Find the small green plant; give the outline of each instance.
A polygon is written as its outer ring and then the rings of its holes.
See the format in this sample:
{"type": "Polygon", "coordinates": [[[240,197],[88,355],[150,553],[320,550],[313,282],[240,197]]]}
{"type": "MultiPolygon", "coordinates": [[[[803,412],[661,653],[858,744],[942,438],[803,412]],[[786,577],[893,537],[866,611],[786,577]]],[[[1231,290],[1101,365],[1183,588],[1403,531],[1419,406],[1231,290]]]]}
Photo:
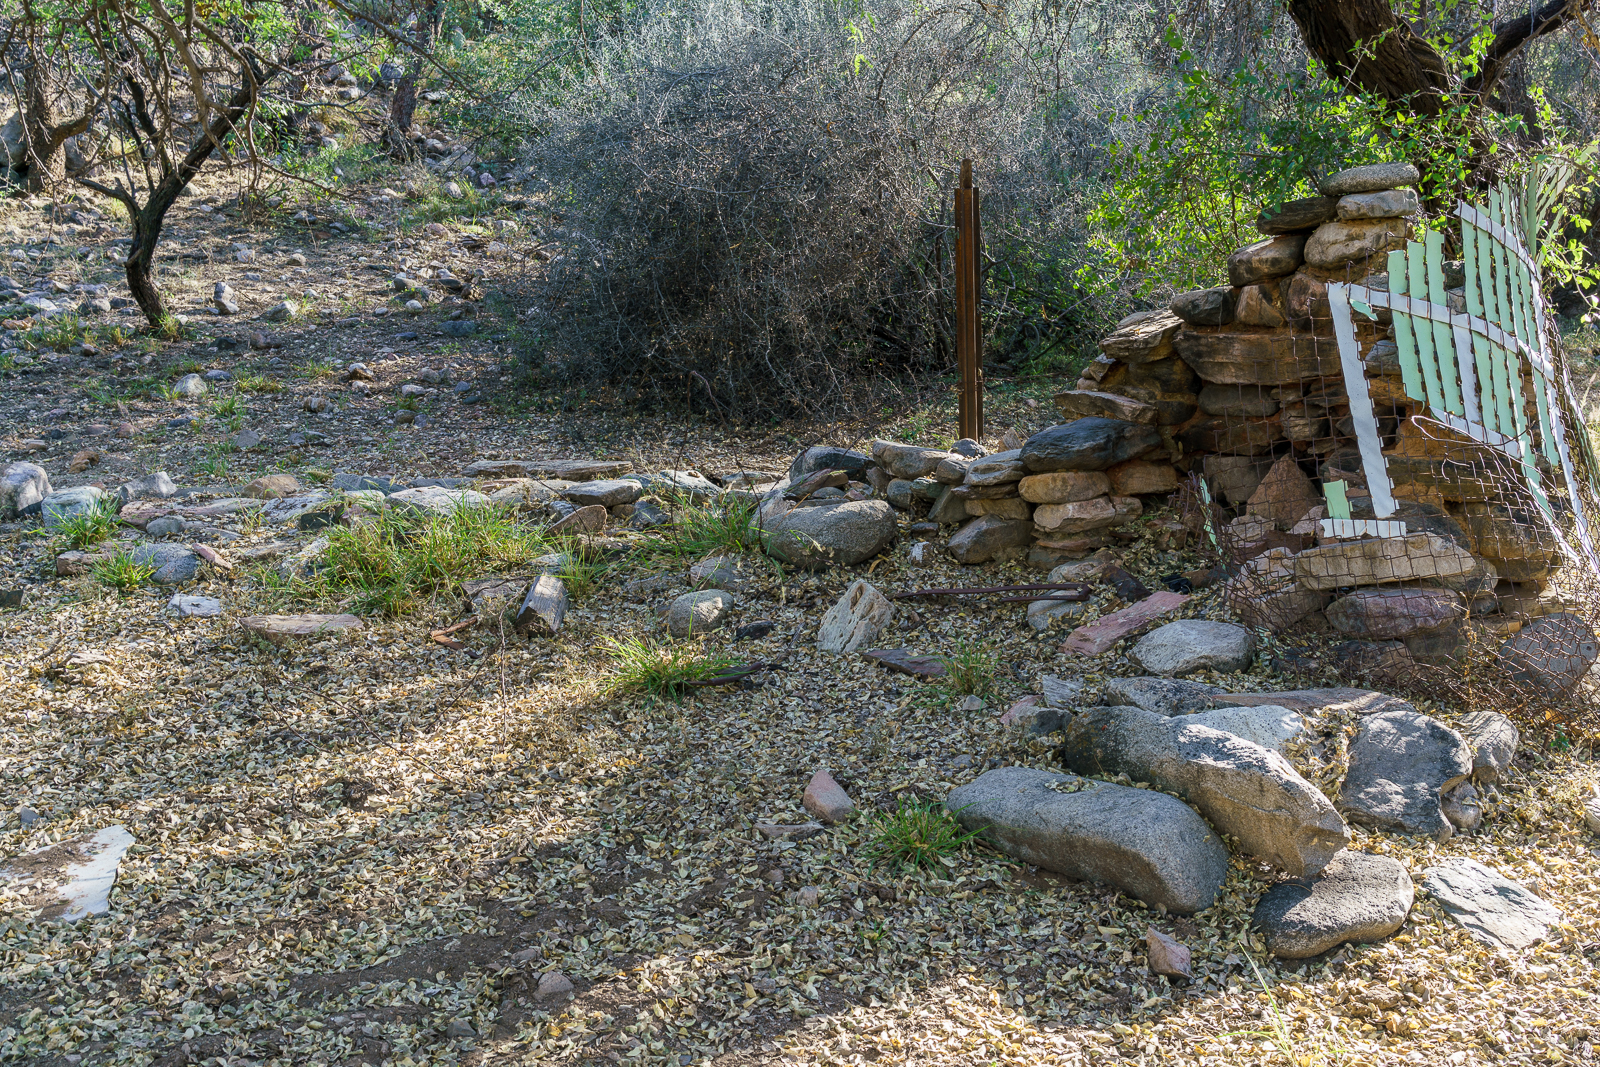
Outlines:
{"type": "Polygon", "coordinates": [[[122,549],[96,562],[91,572],[96,581],[125,593],[138,589],[148,583],[156,570],[154,566],[136,559],[126,550],[122,549]]]}
{"type": "Polygon", "coordinates": [[[242,398],[237,392],[216,401],[210,406],[213,416],[220,420],[230,420],[243,417],[247,412],[242,398]]]}
{"type": "Polygon", "coordinates": [[[569,596],[575,600],[585,598],[598,587],[600,577],[604,570],[604,564],[597,559],[580,545],[576,545],[566,553],[567,561],[557,575],[562,581],[569,596]]]}
{"type": "Polygon", "coordinates": [[[284,385],[278,381],[260,374],[252,374],[241,377],[237,382],[238,389],[247,392],[266,394],[275,394],[283,391],[284,385]]]}
{"type": "Polygon", "coordinates": [[[154,330],[155,335],[162,340],[169,341],[175,341],[183,336],[183,326],[176,317],[169,314],[162,317],[160,321],[155,325],[154,330]]]}
{"type": "Polygon", "coordinates": [[[708,504],[695,504],[686,497],[681,497],[672,503],[674,520],[665,530],[665,542],[676,554],[697,557],[715,553],[740,554],[756,550],[759,546],[759,537],[752,523],[756,508],[754,503],[729,496],[708,504]]]}
{"type": "Polygon", "coordinates": [[[412,396],[399,397],[395,402],[395,406],[397,410],[404,410],[415,411],[419,410],[419,398],[412,396]]]}
{"type": "Polygon", "coordinates": [[[361,612],[398,616],[418,609],[429,597],[467,578],[517,565],[548,551],[549,545],[535,528],[518,523],[508,512],[493,508],[458,508],[450,512],[413,520],[387,508],[369,522],[329,528],[329,548],[306,586],[311,593],[339,599],[361,612]]]}
{"type": "Polygon", "coordinates": [[[613,662],[613,676],[607,688],[614,692],[647,694],[653,696],[678,698],[694,683],[716,677],[740,662],[729,656],[690,644],[659,644],[639,637],[620,640],[606,639],[613,662]]]}
{"type": "Polygon", "coordinates": [[[936,870],[942,865],[953,865],[951,858],[981,831],[963,832],[953,816],[940,803],[901,796],[896,812],[878,815],[872,820],[863,851],[869,858],[936,870]]]}
{"type": "Polygon", "coordinates": [[[196,468],[200,473],[219,480],[226,477],[229,467],[227,452],[229,447],[225,444],[221,446],[214,446],[206,457],[196,462],[196,468]]]}
{"type": "Polygon", "coordinates": [[[313,360],[299,366],[296,373],[300,376],[309,380],[320,380],[330,377],[336,372],[331,362],[323,360],[313,360]]]}
{"type": "Polygon", "coordinates": [[[947,670],[943,685],[954,694],[960,696],[985,694],[992,688],[997,662],[993,654],[983,649],[979,644],[962,643],[951,655],[939,657],[947,670]]]}
{"type": "Polygon", "coordinates": [[[115,532],[118,520],[116,510],[103,501],[95,506],[74,514],[62,520],[56,528],[57,536],[63,539],[71,548],[80,550],[107,540],[115,532]]]}

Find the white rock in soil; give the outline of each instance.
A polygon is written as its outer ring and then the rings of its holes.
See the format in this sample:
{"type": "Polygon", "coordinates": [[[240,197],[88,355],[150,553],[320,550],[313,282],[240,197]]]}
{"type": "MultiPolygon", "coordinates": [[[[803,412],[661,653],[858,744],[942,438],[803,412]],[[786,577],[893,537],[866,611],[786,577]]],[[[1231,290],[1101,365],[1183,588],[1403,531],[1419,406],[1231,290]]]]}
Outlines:
{"type": "Polygon", "coordinates": [[[822,618],[817,635],[817,644],[820,651],[835,653],[852,652],[873,645],[895,616],[895,604],[867,581],[859,579],[850,585],[838,601],[822,618]]]}

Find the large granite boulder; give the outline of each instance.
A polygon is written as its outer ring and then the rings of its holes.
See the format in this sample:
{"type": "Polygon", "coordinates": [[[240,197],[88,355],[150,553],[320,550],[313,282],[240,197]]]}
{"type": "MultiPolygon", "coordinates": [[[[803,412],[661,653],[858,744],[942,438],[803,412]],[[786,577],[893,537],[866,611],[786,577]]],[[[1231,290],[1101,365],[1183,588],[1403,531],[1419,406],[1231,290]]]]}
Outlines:
{"type": "Polygon", "coordinates": [[[887,501],[875,499],[796,508],[783,512],[781,508],[763,509],[760,534],[764,548],[773,557],[802,569],[822,569],[830,565],[849,566],[861,563],[875,556],[893,543],[898,531],[895,511],[887,501]]]}
{"type": "Polygon", "coordinates": [[[1235,837],[1243,850],[1295,875],[1315,875],[1348,841],[1348,829],[1328,798],[1296,772],[1282,755],[1233,734],[1188,722],[1189,717],[1168,718],[1134,707],[1087,708],[1063,723],[1064,742],[1059,751],[1064,766],[1078,774],[1122,774],[1183,795],[1218,829],[1235,837]]]}
{"type": "Polygon", "coordinates": [[[1187,915],[1213,904],[1229,869],[1226,847],[1193,809],[1169,795],[1024,767],[1008,767],[990,771],[950,793],[945,805],[966,830],[977,830],[1000,851],[1034,865],[1075,878],[1113,885],[1150,905],[1187,915]]]}

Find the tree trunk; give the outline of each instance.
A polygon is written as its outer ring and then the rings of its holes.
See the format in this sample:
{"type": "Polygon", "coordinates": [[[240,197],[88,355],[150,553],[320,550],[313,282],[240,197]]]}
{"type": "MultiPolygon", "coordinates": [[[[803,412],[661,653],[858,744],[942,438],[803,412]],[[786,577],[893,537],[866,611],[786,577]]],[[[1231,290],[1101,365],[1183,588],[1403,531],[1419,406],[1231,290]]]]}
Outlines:
{"type": "Polygon", "coordinates": [[[419,13],[413,32],[414,53],[406,70],[397,84],[391,102],[384,140],[391,153],[401,159],[411,159],[415,153],[415,147],[409,136],[413,124],[417,100],[417,85],[421,76],[424,56],[431,52],[443,16],[444,4],[436,1],[426,11],[419,13]]]}
{"type": "Polygon", "coordinates": [[[54,69],[49,60],[39,54],[34,42],[30,41],[28,61],[24,73],[24,98],[25,168],[28,192],[42,192],[66,179],[65,144],[70,137],[85,132],[91,118],[88,112],[74,120],[63,120],[57,104],[59,93],[54,69]]]}
{"type": "Polygon", "coordinates": [[[143,208],[132,214],[132,245],[125,263],[126,277],[132,297],[151,325],[160,328],[168,321],[169,315],[159,289],[153,279],[154,255],[164,221],[164,215],[176,198],[179,186],[165,202],[153,195],[143,208]]]}
{"type": "Polygon", "coordinates": [[[1392,105],[1407,104],[1421,114],[1437,114],[1442,107],[1442,96],[1452,88],[1444,60],[1432,45],[1412,31],[1407,23],[1397,20],[1387,0],[1290,0],[1288,8],[1310,54],[1325,67],[1330,76],[1352,89],[1379,95],[1392,105]]]}

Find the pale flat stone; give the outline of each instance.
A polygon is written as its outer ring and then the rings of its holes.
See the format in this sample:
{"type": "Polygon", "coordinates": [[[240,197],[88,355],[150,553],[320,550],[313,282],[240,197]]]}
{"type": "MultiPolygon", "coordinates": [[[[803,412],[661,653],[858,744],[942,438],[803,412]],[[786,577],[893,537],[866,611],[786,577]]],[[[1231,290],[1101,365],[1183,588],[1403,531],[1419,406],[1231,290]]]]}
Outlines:
{"type": "Polygon", "coordinates": [[[1550,925],[1563,921],[1561,913],[1520,884],[1469,858],[1457,857],[1425,870],[1422,885],[1474,938],[1491,946],[1518,951],[1547,938],[1550,925]]]}
{"type": "Polygon", "coordinates": [[[1053,535],[1077,534],[1126,524],[1139,517],[1144,507],[1137,497],[1101,497],[1089,500],[1057,504],[1044,504],[1035,509],[1032,516],[1034,524],[1053,535]]]}
{"type": "Polygon", "coordinates": [[[1397,537],[1374,538],[1336,543],[1309,549],[1294,556],[1295,575],[1300,584],[1309,589],[1323,591],[1348,586],[1372,585],[1457,576],[1472,571],[1478,564],[1476,558],[1454,542],[1429,531],[1397,537]]]}
{"type": "Polygon", "coordinates": [[[1021,499],[1038,504],[1060,504],[1091,500],[1109,494],[1111,487],[1110,477],[1105,473],[1098,471],[1056,471],[1026,476],[1017,485],[1021,499]]]}
{"type": "Polygon", "coordinates": [[[283,646],[299,640],[332,631],[361,628],[363,624],[359,618],[346,614],[302,614],[298,615],[281,615],[247,616],[240,619],[240,625],[249,632],[257,634],[274,645],[283,646]]]}

